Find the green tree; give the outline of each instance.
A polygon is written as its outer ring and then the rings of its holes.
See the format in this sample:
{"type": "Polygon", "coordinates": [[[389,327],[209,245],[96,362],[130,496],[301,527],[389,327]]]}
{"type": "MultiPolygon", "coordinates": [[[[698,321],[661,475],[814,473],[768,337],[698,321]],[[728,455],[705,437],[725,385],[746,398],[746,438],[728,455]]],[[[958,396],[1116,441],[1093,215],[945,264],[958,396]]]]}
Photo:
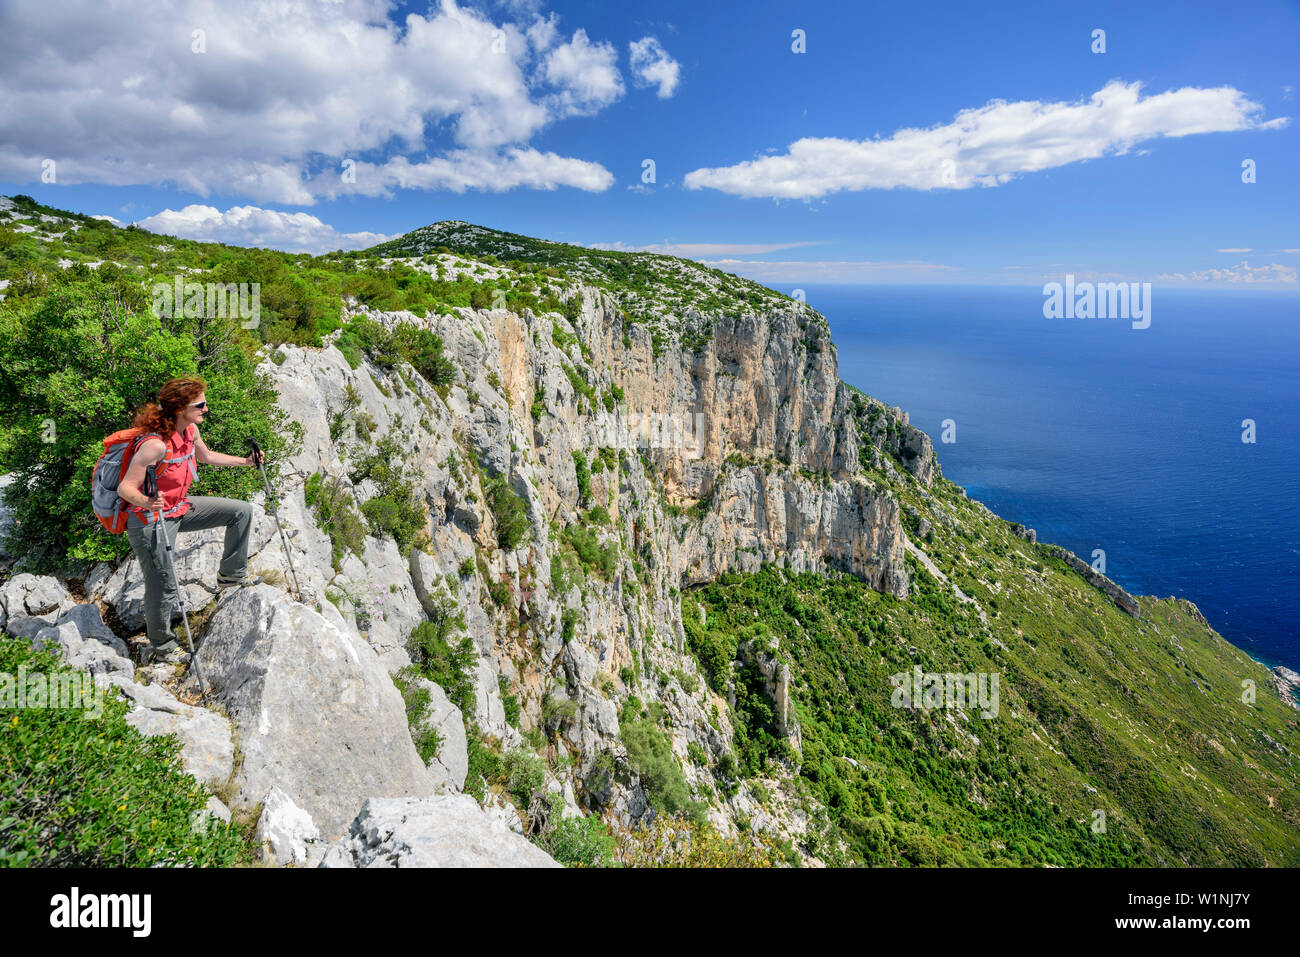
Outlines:
{"type": "MultiPolygon", "coordinates": [[[[217,320],[155,317],[138,282],[107,266],[96,277],[56,277],[41,294],[0,306],[0,470],[17,474],[4,497],[16,518],[8,548],[38,570],[53,569],[66,558],[95,560],[119,558],[129,549],[124,537],[105,533],[90,508],[90,477],[106,435],[129,426],[133,409],[155,397],[160,386],[171,377],[197,373],[208,382],[207,399],[215,415],[201,428],[208,447],[241,455],[250,433],[256,436],[266,452],[268,475],[275,476],[278,462],[298,447],[302,430],[276,406],[274,389],[241,346],[237,319],[217,320]]],[[[247,498],[262,487],[257,470],[201,468],[191,493],[247,498]]]]}

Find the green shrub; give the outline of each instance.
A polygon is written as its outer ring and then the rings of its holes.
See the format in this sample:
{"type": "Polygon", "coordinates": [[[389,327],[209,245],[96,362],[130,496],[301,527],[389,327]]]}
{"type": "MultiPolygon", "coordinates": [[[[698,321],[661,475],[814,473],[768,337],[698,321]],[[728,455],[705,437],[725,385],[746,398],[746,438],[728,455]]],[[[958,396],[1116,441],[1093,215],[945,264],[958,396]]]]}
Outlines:
{"type": "Polygon", "coordinates": [[[583,454],[579,451],[574,451],[572,455],[576,476],[580,504],[584,507],[590,503],[591,495],[591,473],[589,464],[583,454]]]}
{"type": "Polygon", "coordinates": [[[414,680],[419,676],[419,671],[413,666],[408,666],[392,675],[392,681],[402,695],[413,742],[421,759],[426,765],[437,756],[442,740],[435,728],[425,726],[423,722],[427,714],[430,701],[430,691],[414,680]]]}
{"type": "Polygon", "coordinates": [[[629,762],[647,792],[651,805],[660,813],[672,814],[689,809],[692,804],[689,788],[675,757],[667,734],[646,720],[628,720],[620,725],[620,736],[627,750],[629,762]]]}
{"type": "Polygon", "coordinates": [[[565,722],[573,719],[577,714],[577,703],[569,698],[549,695],[543,700],[542,714],[543,724],[548,728],[554,728],[565,722]]]}
{"type": "Polygon", "coordinates": [[[506,720],[509,725],[518,728],[520,719],[520,705],[517,697],[510,692],[510,684],[505,675],[498,675],[498,688],[502,699],[506,720]]]}
{"type": "Polygon", "coordinates": [[[455,382],[456,372],[454,364],[442,354],[444,345],[440,337],[428,329],[408,322],[397,322],[391,329],[364,316],[356,316],[349,321],[335,343],[353,369],[357,368],[363,356],[380,368],[392,368],[403,362],[409,362],[432,386],[445,388],[455,382]]]}
{"type": "Polygon", "coordinates": [[[503,763],[500,754],[488,746],[480,729],[472,720],[466,718],[467,751],[468,767],[464,788],[465,793],[472,794],[481,804],[486,798],[484,784],[497,782],[503,774],[503,763]]]}
{"type": "Polygon", "coordinates": [[[549,795],[550,817],[546,828],[533,842],[559,863],[587,867],[609,867],[613,864],[614,839],[597,815],[587,815],[567,818],[563,817],[564,801],[559,795],[553,794],[549,795]]]}
{"type": "MultiPolygon", "coordinates": [[[[126,722],[127,704],[114,693],[104,692],[102,715],[80,708],[0,708],[0,866],[71,867],[227,866],[251,862],[250,848],[235,829],[217,820],[207,820],[205,828],[195,828],[210,793],[182,768],[179,743],[173,736],[144,737],[126,722]]],[[[85,674],[63,666],[54,652],[34,651],[28,640],[0,637],[0,673],[15,674],[21,665],[28,674],[85,674]]]]}
{"type": "Polygon", "coordinates": [[[428,329],[407,323],[399,323],[392,329],[395,350],[413,366],[418,373],[435,387],[445,387],[454,383],[456,376],[455,365],[443,355],[443,343],[440,337],[428,329]]]}
{"type": "Polygon", "coordinates": [[[699,767],[707,768],[708,764],[708,759],[707,755],[701,746],[696,741],[690,741],[687,745],[688,756],[693,764],[699,767]]]}
{"type": "Polygon", "coordinates": [[[417,625],[408,638],[407,647],[414,665],[422,675],[442,687],[449,700],[464,712],[471,712],[475,706],[474,673],[479,658],[471,636],[465,634],[456,639],[456,634],[465,628],[464,617],[455,612],[455,607],[447,598],[436,599],[429,620],[417,625]]]}
{"type": "Polygon", "coordinates": [[[363,554],[365,530],[351,497],[337,477],[324,478],[320,472],[313,474],[306,482],[304,492],[306,505],[313,511],[319,528],[329,536],[332,548],[332,565],[337,572],[346,551],[359,556],[363,554]]]}
{"type": "Polygon", "coordinates": [[[617,544],[612,542],[602,546],[594,529],[578,525],[571,525],[566,527],[562,533],[563,540],[573,549],[580,562],[585,568],[596,571],[607,580],[611,578],[617,562],[617,544]]]}
{"type": "Polygon", "coordinates": [[[361,505],[361,511],[368,521],[373,535],[390,536],[403,549],[417,543],[425,532],[426,514],[416,500],[414,485],[405,478],[404,451],[391,433],[378,443],[374,450],[359,459],[350,472],[350,477],[354,484],[370,478],[378,487],[378,493],[361,505]]]}
{"type": "Polygon", "coordinates": [[[515,493],[504,476],[498,476],[487,481],[485,488],[486,497],[497,527],[497,542],[503,550],[510,551],[518,546],[529,530],[526,501],[515,493]]]}
{"type": "Polygon", "coordinates": [[[516,797],[521,807],[527,807],[534,791],[539,789],[545,784],[546,764],[539,755],[520,748],[511,751],[505,755],[502,762],[505,775],[507,790],[516,797]]]}
{"type": "Polygon", "coordinates": [[[510,603],[513,593],[511,583],[506,579],[495,581],[488,580],[486,585],[490,600],[499,608],[503,608],[510,603]]]}
{"type": "Polygon", "coordinates": [[[396,490],[370,499],[362,504],[361,511],[368,521],[373,535],[390,536],[403,549],[415,543],[425,528],[425,515],[414,499],[414,493],[409,483],[401,483],[396,490]]]}

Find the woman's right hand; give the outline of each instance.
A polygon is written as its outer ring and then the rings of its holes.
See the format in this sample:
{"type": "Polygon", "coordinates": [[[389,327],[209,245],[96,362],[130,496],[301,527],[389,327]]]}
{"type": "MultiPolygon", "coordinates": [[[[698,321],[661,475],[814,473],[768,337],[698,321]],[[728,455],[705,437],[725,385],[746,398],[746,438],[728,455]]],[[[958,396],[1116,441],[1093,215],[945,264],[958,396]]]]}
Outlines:
{"type": "Polygon", "coordinates": [[[149,499],[144,508],[149,511],[154,511],[159,510],[165,507],[164,497],[160,494],[156,494],[153,498],[149,499]]]}

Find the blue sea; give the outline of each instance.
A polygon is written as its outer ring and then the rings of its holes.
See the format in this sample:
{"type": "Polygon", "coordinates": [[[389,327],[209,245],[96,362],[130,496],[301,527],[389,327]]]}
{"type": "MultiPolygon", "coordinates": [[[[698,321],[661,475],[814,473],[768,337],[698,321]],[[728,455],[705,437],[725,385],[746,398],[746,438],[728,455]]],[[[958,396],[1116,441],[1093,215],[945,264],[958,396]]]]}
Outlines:
{"type": "Polygon", "coordinates": [[[1091,562],[1095,548],[1105,551],[1106,574],[1134,593],[1194,600],[1214,628],[1259,661],[1300,669],[1300,634],[1296,606],[1300,586],[1300,295],[1270,291],[1153,288],[1150,328],[1139,330],[1123,319],[1045,319],[1042,287],[866,286],[805,286],[809,304],[827,316],[838,352],[840,378],[899,408],[933,438],[943,473],[1004,518],[1035,528],[1041,541],[1058,543],[1091,562]],[[1245,419],[1254,420],[1255,442],[1242,442],[1245,419]],[[942,442],[946,419],[955,422],[955,443],[942,442]]]}

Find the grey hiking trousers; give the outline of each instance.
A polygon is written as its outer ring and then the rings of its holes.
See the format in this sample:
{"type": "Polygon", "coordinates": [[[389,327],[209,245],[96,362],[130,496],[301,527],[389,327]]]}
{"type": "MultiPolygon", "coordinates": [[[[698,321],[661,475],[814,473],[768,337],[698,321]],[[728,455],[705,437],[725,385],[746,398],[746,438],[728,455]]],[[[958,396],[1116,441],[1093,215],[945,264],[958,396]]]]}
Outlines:
{"type": "MultiPolygon", "coordinates": [[[[146,526],[133,512],[128,519],[126,535],[143,571],[145,583],[144,605],[148,638],[153,645],[160,646],[176,638],[169,628],[173,610],[177,608],[177,587],[165,546],[155,521],[146,526]]],[[[171,543],[173,557],[178,553],[177,535],[183,532],[220,527],[226,527],[224,550],[219,569],[221,577],[240,578],[245,574],[253,508],[249,503],[222,497],[194,496],[189,498],[190,508],[183,516],[165,520],[167,536],[171,543]]]]}

